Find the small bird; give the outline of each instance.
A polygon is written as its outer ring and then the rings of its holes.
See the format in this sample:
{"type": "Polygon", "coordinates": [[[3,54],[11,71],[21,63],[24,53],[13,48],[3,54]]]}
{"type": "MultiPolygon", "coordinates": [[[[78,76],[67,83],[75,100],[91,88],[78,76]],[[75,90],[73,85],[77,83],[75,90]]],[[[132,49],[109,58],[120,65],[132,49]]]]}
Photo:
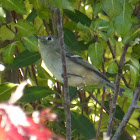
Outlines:
{"type": "MultiPolygon", "coordinates": [[[[114,90],[115,85],[108,80],[98,69],[89,63],[89,62],[78,55],[74,53],[66,47],[65,49],[66,57],[66,65],[68,78],[68,82],[69,86],[78,87],[80,88],[83,87],[87,85],[93,85],[106,86],[114,90]]],[[[54,36],[44,36],[38,37],[36,34],[35,37],[38,38],[39,50],[42,58],[45,64],[50,71],[59,82],[63,83],[63,79],[62,75],[63,71],[62,66],[62,62],[60,50],[60,43],[58,37],[54,36]]],[[[123,91],[124,93],[124,88],[120,88],[120,94],[121,96],[123,91]]]]}

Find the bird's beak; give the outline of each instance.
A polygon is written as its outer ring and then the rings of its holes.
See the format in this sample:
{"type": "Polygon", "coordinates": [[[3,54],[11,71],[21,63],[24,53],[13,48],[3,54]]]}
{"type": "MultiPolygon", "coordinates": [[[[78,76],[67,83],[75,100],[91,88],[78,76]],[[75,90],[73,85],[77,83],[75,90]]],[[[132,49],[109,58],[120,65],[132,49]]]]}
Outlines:
{"type": "Polygon", "coordinates": [[[40,37],[35,34],[32,34],[38,39],[40,39],[40,37]]]}

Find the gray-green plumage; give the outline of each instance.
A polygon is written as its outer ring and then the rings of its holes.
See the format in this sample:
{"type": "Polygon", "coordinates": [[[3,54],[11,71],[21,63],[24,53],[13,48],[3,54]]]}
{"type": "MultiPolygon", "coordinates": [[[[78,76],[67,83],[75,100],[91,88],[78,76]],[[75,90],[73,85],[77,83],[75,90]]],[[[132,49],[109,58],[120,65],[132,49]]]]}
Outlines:
{"type": "MultiPolygon", "coordinates": [[[[69,86],[82,87],[86,85],[99,85],[103,86],[103,85],[107,86],[113,90],[114,90],[114,84],[110,83],[110,81],[96,68],[92,65],[88,63],[89,62],[82,58],[78,55],[72,52],[67,48],[66,49],[66,64],[68,76],[68,82],[69,86]]],[[[44,62],[47,67],[52,73],[57,80],[62,83],[63,82],[62,73],[63,72],[62,67],[62,61],[60,51],[60,45],[59,40],[57,37],[51,36],[45,36],[39,37],[35,36],[38,38],[39,44],[39,50],[41,54],[41,56],[44,62]]],[[[121,87],[120,92],[125,91],[121,87]]]]}

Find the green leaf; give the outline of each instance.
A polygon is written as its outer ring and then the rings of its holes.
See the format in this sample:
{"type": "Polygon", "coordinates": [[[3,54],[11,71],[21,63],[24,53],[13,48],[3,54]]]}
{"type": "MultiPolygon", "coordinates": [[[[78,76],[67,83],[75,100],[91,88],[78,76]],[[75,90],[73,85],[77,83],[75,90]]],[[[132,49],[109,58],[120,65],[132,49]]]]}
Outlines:
{"type": "Polygon", "coordinates": [[[15,36],[15,34],[4,25],[0,28],[0,40],[4,41],[7,40],[13,40],[15,36]]]}
{"type": "Polygon", "coordinates": [[[43,19],[49,23],[50,21],[51,16],[51,12],[49,8],[45,7],[43,8],[42,9],[38,11],[38,16],[42,19],[43,19]]]}
{"type": "Polygon", "coordinates": [[[114,114],[115,118],[117,118],[118,120],[122,120],[125,114],[119,105],[117,105],[116,107],[115,116],[114,114]]]}
{"type": "Polygon", "coordinates": [[[23,19],[19,20],[17,24],[14,25],[17,27],[18,31],[18,35],[21,37],[33,35],[36,31],[35,27],[29,22],[26,20],[23,19]]]}
{"type": "Polygon", "coordinates": [[[113,17],[114,26],[116,30],[119,34],[123,36],[127,34],[129,31],[132,24],[131,23],[131,17],[133,10],[130,4],[128,3],[124,0],[123,6],[123,10],[120,15],[114,18],[113,17]]]}
{"type": "Polygon", "coordinates": [[[109,17],[104,14],[100,12],[98,15],[100,19],[104,20],[108,22],[110,21],[109,17]]]}
{"type": "MultiPolygon", "coordinates": [[[[115,115],[114,115],[116,119],[121,120],[122,120],[125,114],[121,108],[119,108],[121,107],[117,105],[116,108],[115,115]]],[[[107,101],[105,101],[104,104],[104,105],[109,111],[109,102],[107,101]]]]}
{"type": "Polygon", "coordinates": [[[40,35],[45,34],[46,34],[46,31],[44,30],[45,28],[43,21],[38,15],[34,20],[34,25],[37,30],[36,34],[42,34],[40,35]]]}
{"type": "Polygon", "coordinates": [[[17,56],[14,58],[13,63],[14,64],[9,65],[8,69],[16,69],[31,65],[37,61],[41,58],[40,54],[37,52],[30,52],[26,50],[27,51],[25,51],[21,53],[17,56]]]}
{"type": "Polygon", "coordinates": [[[88,16],[81,12],[77,10],[75,10],[75,13],[78,18],[80,23],[87,26],[88,28],[90,26],[91,22],[91,20],[88,16]]]}
{"type": "Polygon", "coordinates": [[[140,67],[139,66],[139,61],[137,59],[131,58],[130,58],[132,65],[136,67],[138,70],[138,72],[140,67]]]}
{"type": "Polygon", "coordinates": [[[132,27],[126,35],[127,36],[124,36],[123,40],[123,44],[131,43],[129,42],[131,41],[138,37],[140,33],[140,28],[134,27],[132,27]]]}
{"type": "Polygon", "coordinates": [[[130,0],[132,4],[138,4],[139,2],[139,0],[130,0]]]}
{"type": "Polygon", "coordinates": [[[108,73],[115,74],[118,72],[118,66],[114,60],[109,66],[107,70],[108,73]]]}
{"type": "Polygon", "coordinates": [[[94,65],[98,68],[100,68],[102,66],[102,62],[103,48],[101,44],[102,43],[97,42],[95,43],[90,45],[88,51],[89,56],[92,63],[94,65]]]}
{"type": "Polygon", "coordinates": [[[78,23],[77,25],[78,29],[83,30],[83,32],[87,33],[88,35],[89,31],[89,27],[88,27],[84,25],[79,22],[78,23]]]}
{"type": "Polygon", "coordinates": [[[55,0],[51,1],[53,0],[48,0],[47,3],[49,3],[51,6],[56,7],[60,9],[67,9],[73,11],[74,11],[74,9],[72,5],[69,1],[70,0],[55,0]]]}
{"type": "Polygon", "coordinates": [[[35,10],[40,10],[42,8],[43,4],[44,3],[40,0],[29,0],[33,5],[33,6],[35,10]]]}
{"type": "Polygon", "coordinates": [[[136,57],[134,58],[139,59],[140,57],[140,44],[138,44],[133,47],[132,57],[136,57]]]}
{"type": "Polygon", "coordinates": [[[122,10],[122,8],[121,1],[119,0],[102,0],[101,6],[102,4],[102,9],[106,12],[108,16],[113,17],[114,17],[120,14],[122,10]]]}
{"type": "Polygon", "coordinates": [[[70,30],[68,29],[64,29],[64,40],[66,45],[71,49],[80,52],[78,51],[86,50],[87,49],[86,45],[83,44],[85,43],[80,42],[79,43],[75,37],[74,33],[70,30]]]}
{"type": "Polygon", "coordinates": [[[130,68],[131,80],[133,84],[133,88],[135,88],[136,87],[139,75],[139,73],[138,69],[134,66],[130,64],[126,64],[125,66],[128,66],[130,68]]]}
{"type": "Polygon", "coordinates": [[[24,37],[22,38],[23,42],[23,43],[29,51],[38,51],[38,41],[35,36],[26,36],[28,37],[24,37]]]}
{"type": "Polygon", "coordinates": [[[25,5],[23,0],[0,0],[0,1],[2,5],[2,7],[3,7],[8,10],[12,11],[13,10],[18,13],[21,14],[26,14],[26,10],[25,5]]]}
{"type": "Polygon", "coordinates": [[[0,22],[2,23],[6,23],[6,19],[4,17],[0,15],[0,22]]]}
{"type": "Polygon", "coordinates": [[[13,43],[6,46],[3,51],[3,61],[8,64],[12,63],[14,58],[15,48],[16,43],[14,41],[13,43]]]}
{"type": "Polygon", "coordinates": [[[42,66],[38,65],[37,64],[37,69],[38,75],[39,77],[45,79],[49,79],[55,83],[56,82],[53,77],[52,78],[49,74],[42,66]]]}
{"type": "Polygon", "coordinates": [[[102,21],[101,19],[97,18],[97,19],[92,21],[90,26],[91,30],[96,30],[94,31],[98,30],[102,21]]]}
{"type": "MultiPolygon", "coordinates": [[[[63,9],[67,9],[73,11],[74,11],[74,9],[72,5],[69,1],[70,0],[62,0],[62,3],[63,4],[62,7],[63,9]]],[[[54,2],[58,2],[58,0],[54,0],[56,1],[54,2]]],[[[61,0],[59,0],[60,2],[61,0]]],[[[61,8],[61,7],[60,6],[60,8],[61,8]]]]}
{"type": "Polygon", "coordinates": [[[92,139],[96,137],[96,132],[93,124],[88,118],[81,114],[79,114],[76,112],[72,111],[71,113],[72,127],[74,129],[77,131],[86,138],[88,139],[92,139]]]}
{"type": "Polygon", "coordinates": [[[138,17],[137,17],[132,14],[131,17],[131,23],[135,25],[139,24],[139,20],[138,17]]]}
{"type": "Polygon", "coordinates": [[[76,51],[78,47],[79,49],[79,44],[75,37],[74,33],[70,30],[68,29],[64,29],[64,41],[67,46],[72,49],[74,49],[75,47],[76,51]]]}
{"type": "Polygon", "coordinates": [[[86,44],[85,45],[84,41],[77,41],[77,40],[74,34],[71,30],[65,28],[64,31],[64,41],[65,43],[71,50],[76,51],[78,52],[76,53],[87,50],[90,44],[95,42],[95,40],[93,39],[86,44]]]}
{"type": "Polygon", "coordinates": [[[78,23],[79,21],[78,17],[75,12],[70,11],[70,10],[65,9],[63,10],[67,17],[74,21],[74,22],[78,23]]]}
{"type": "MultiPolygon", "coordinates": [[[[123,132],[122,131],[121,135],[120,135],[118,140],[129,140],[129,136],[127,135],[123,132]]],[[[115,134],[115,130],[113,130],[112,133],[113,136],[115,134]]],[[[129,132],[129,134],[130,134],[130,133],[129,132]]]]}
{"type": "Polygon", "coordinates": [[[25,51],[25,49],[26,49],[21,40],[19,41],[18,41],[16,45],[20,53],[21,52],[25,51]]]}
{"type": "Polygon", "coordinates": [[[38,87],[33,86],[31,87],[25,88],[24,90],[24,94],[20,100],[22,102],[31,102],[36,101],[40,99],[45,97],[54,93],[55,92],[48,87],[42,87],[36,86],[38,87]]]}
{"type": "Polygon", "coordinates": [[[91,19],[83,13],[77,10],[74,11],[76,12],[74,12],[64,9],[64,13],[72,20],[77,23],[80,22],[82,24],[87,26],[88,27],[89,27],[91,23],[91,19]]]}
{"type": "Polygon", "coordinates": [[[133,91],[132,89],[128,88],[124,88],[125,90],[125,92],[123,92],[124,97],[127,97],[128,99],[128,100],[132,101],[134,92],[133,91]]]}
{"type": "Polygon", "coordinates": [[[94,30],[98,35],[99,33],[99,36],[102,36],[102,40],[103,39],[107,42],[108,39],[110,35],[112,35],[114,31],[113,28],[114,27],[110,24],[111,23],[104,20],[102,20],[98,18],[97,19],[92,21],[91,23],[90,30],[94,30]]]}
{"type": "Polygon", "coordinates": [[[72,100],[77,97],[78,91],[77,92],[77,87],[73,87],[69,86],[69,87],[70,100],[72,100]]]}
{"type": "Polygon", "coordinates": [[[95,4],[95,5],[93,9],[93,13],[95,17],[99,14],[98,13],[102,11],[102,9],[101,2],[98,2],[98,0],[95,4]]]}
{"type": "Polygon", "coordinates": [[[31,13],[30,13],[26,19],[27,21],[31,22],[36,18],[37,14],[36,10],[33,9],[31,13]]]}
{"type": "Polygon", "coordinates": [[[0,87],[0,102],[2,102],[7,101],[10,97],[12,92],[15,91],[15,90],[17,86],[17,84],[9,83],[4,83],[6,84],[1,84],[0,87]]]}
{"type": "Polygon", "coordinates": [[[6,23],[6,17],[5,16],[6,14],[3,8],[1,6],[0,9],[0,22],[2,23],[6,23]]]}

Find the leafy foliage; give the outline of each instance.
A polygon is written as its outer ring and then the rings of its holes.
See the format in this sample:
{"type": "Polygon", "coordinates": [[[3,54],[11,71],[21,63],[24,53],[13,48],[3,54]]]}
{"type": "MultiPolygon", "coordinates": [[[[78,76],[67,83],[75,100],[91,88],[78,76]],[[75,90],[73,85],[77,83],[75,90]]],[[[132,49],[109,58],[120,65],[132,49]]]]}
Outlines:
{"type": "Polygon", "coordinates": [[[90,120],[83,115],[81,114],[80,116],[78,113],[74,112],[72,112],[72,125],[73,129],[75,129],[80,133],[83,135],[84,135],[84,137],[88,139],[95,138],[96,136],[96,132],[94,126],[90,121],[90,120]]]}
{"type": "MultiPolygon", "coordinates": [[[[140,11],[138,7],[140,7],[139,0],[95,0],[97,1],[87,0],[83,1],[77,0],[45,0],[44,2],[41,0],[0,0],[0,41],[1,63],[7,68],[3,71],[0,70],[0,101],[6,101],[10,98],[11,92],[13,92],[17,86],[15,83],[27,80],[28,84],[24,91],[24,95],[18,102],[24,109],[26,111],[36,109],[43,109],[51,106],[58,115],[58,122],[53,123],[49,121],[48,125],[54,132],[65,137],[66,132],[65,129],[65,121],[64,112],[62,83],[58,83],[56,80],[41,62],[40,55],[38,51],[38,41],[32,34],[36,34],[40,36],[51,34],[56,36],[56,14],[46,5],[48,5],[54,8],[59,8],[63,14],[64,40],[66,45],[75,52],[85,59],[90,59],[91,63],[97,67],[100,71],[105,73],[109,80],[114,83],[119,69],[119,63],[122,52],[125,45],[129,45],[129,48],[126,54],[125,60],[125,64],[123,68],[123,80],[121,79],[120,85],[125,88],[124,97],[118,99],[115,117],[119,123],[127,111],[133,96],[133,92],[135,92],[137,87],[139,77],[140,41],[139,15],[140,11]]],[[[72,136],[74,140],[79,139],[91,139],[95,138],[101,109],[100,102],[102,99],[103,90],[98,88],[95,86],[86,86],[83,91],[77,91],[75,87],[70,87],[72,118],[72,136]],[[89,93],[92,93],[96,99],[95,101],[89,93]]],[[[136,130],[140,126],[139,115],[135,115],[139,112],[135,109],[134,114],[129,121],[130,123],[125,128],[131,137],[134,135],[139,138],[139,134],[136,130]]],[[[103,112],[103,116],[100,130],[101,134],[107,130],[108,116],[107,112],[103,112]]],[[[106,94],[105,98],[105,102],[104,106],[109,110],[109,102],[110,98],[106,94]]],[[[114,128],[113,126],[115,132],[117,128],[117,124],[113,122],[114,128]]],[[[129,137],[124,134],[126,139],[129,137]]],[[[100,139],[102,139],[102,135],[100,135],[100,139]]],[[[108,91],[112,93],[109,89],[108,91]]]]}

